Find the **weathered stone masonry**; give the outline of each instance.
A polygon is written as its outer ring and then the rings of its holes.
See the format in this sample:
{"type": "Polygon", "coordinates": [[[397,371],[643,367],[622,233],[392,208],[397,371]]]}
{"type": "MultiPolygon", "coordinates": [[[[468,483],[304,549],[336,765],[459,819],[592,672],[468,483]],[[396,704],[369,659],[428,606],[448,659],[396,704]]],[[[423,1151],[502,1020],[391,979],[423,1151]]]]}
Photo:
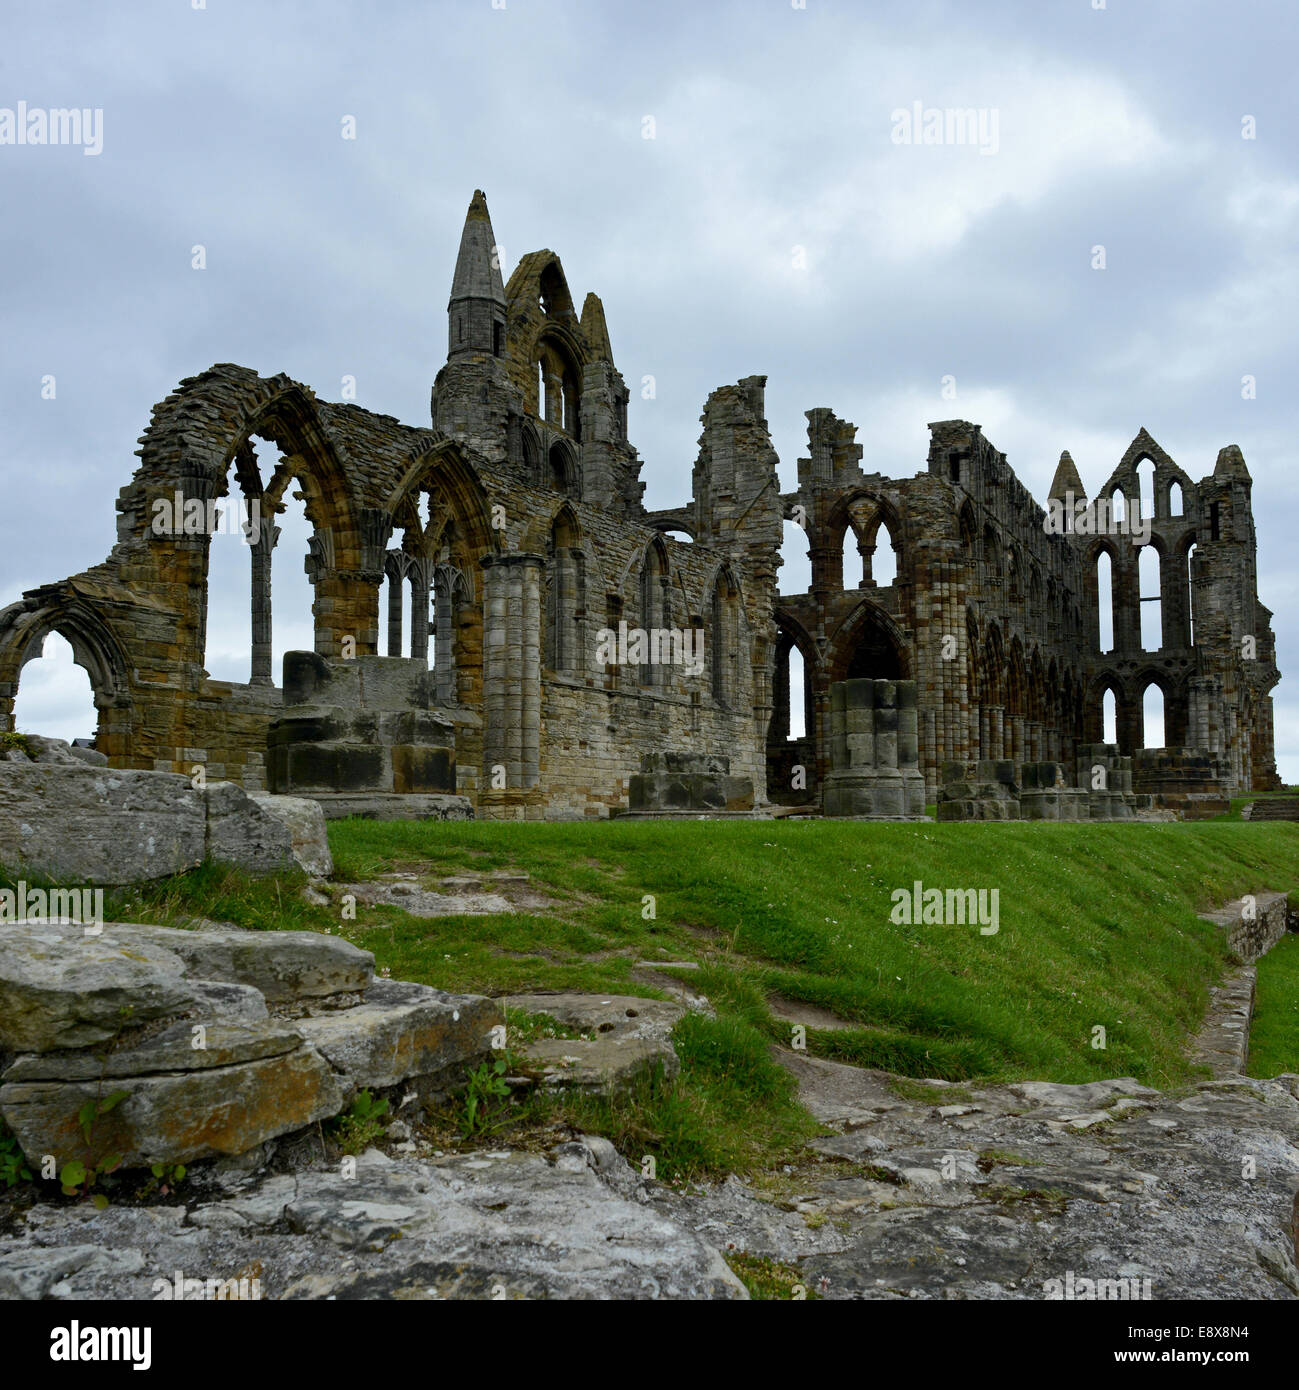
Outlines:
{"type": "MultiPolygon", "coordinates": [[[[690,505],[651,513],[643,507],[640,457],[627,438],[628,389],[614,363],[602,303],[590,293],[577,313],[558,257],[546,250],[527,254],[504,285],[484,196],[475,193],[466,219],[448,307],[448,354],[432,388],[430,429],[315,397],[305,385],[224,363],[186,380],[154,409],[132,481],[118,494],[118,542],[102,565],[28,593],[0,614],[0,729],[10,728],[20,673],[53,630],[65,635],[90,677],[100,717],[96,745],[116,767],[172,770],[265,787],[268,731],[285,707],[271,668],[271,556],[286,495],[300,491],[313,532],[306,564],[312,585],[316,654],[333,661],[382,655],[425,673],[420,706],[451,726],[457,788],[483,817],[600,817],[627,806],[629,782],[649,753],[729,759],[730,776],[753,782],[755,802],[817,800],[831,767],[830,686],[842,680],[915,681],[919,770],[932,801],[944,761],[1072,761],[1079,744],[1100,743],[1102,694],[1116,693],[1120,753],[1141,747],[1141,694],[1152,680],[1164,690],[1169,747],[1194,747],[1225,767],[1233,790],[1273,783],[1270,691],[1278,678],[1268,612],[1257,600],[1250,478],[1237,448],[1223,449],[1213,474],[1194,484],[1142,430],[1100,494],[1137,498],[1137,465],[1153,464],[1163,637],[1159,651],[1141,650],[1137,549],[1124,538],[1046,534],[1045,516],[977,426],[960,420],[934,424],[927,470],[905,481],[864,473],[854,428],[826,409],[808,411],[809,457],[800,461],[797,492],[781,495],[758,375],[714,391],[705,405],[690,505]],[[260,544],[250,547],[251,679],[244,685],[210,679],[204,668],[209,536],[153,534],[154,502],[180,492],[186,499],[261,507],[260,544]],[[640,655],[611,666],[597,660],[598,636],[619,629],[705,634],[702,669],[640,655]],[[793,516],[804,524],[813,568],[807,594],[778,594],[782,523],[793,516]],[[1100,653],[1095,562],[1103,550],[1114,567],[1114,650],[1100,653]],[[807,734],[789,740],[788,655],[797,645],[806,665],[807,734]],[[898,554],[897,581],[881,588],[870,575],[882,526],[898,554]],[[864,573],[845,587],[843,541],[852,532],[864,573]],[[273,444],[279,461],[265,473],[251,441],[273,444]]],[[[1073,463],[1064,454],[1050,495],[1083,494],[1073,463]]],[[[1150,764],[1166,781],[1182,775],[1177,759],[1150,764]]]]}

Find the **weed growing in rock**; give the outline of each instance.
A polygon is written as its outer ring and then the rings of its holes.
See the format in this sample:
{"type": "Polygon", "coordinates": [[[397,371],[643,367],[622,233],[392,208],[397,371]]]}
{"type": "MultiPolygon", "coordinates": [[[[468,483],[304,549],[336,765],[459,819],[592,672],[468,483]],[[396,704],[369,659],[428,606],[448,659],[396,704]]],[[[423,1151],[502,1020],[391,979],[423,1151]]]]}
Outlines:
{"type": "Polygon", "coordinates": [[[498,1107],[495,1103],[510,1096],[510,1088],[505,1078],[509,1067],[508,1058],[497,1057],[492,1063],[485,1062],[468,1074],[465,1098],[465,1110],[462,1128],[465,1138],[489,1128],[489,1119],[498,1107]]]}
{"type": "Polygon", "coordinates": [[[24,1156],[16,1138],[1,1119],[0,1122],[0,1179],[8,1189],[21,1181],[34,1182],[33,1175],[27,1167],[24,1156]]]}
{"type": "Polygon", "coordinates": [[[361,1090],[355,1098],[349,1111],[330,1122],[332,1136],[344,1153],[353,1155],[360,1154],[384,1134],[383,1116],[388,1112],[389,1103],[386,1098],[376,1100],[368,1090],[361,1090]]]}

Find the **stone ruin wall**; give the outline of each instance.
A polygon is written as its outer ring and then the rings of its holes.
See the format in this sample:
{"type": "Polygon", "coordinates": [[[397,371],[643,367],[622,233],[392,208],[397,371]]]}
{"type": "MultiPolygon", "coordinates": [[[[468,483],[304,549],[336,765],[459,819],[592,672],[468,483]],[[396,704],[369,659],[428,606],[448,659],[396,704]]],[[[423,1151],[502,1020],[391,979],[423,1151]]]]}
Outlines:
{"type": "MultiPolygon", "coordinates": [[[[433,387],[430,430],[317,397],[301,384],[224,363],[185,381],[153,411],[135,476],[118,497],[118,542],[103,565],[29,592],[0,615],[0,729],[9,727],[21,668],[55,629],[68,638],[96,693],[99,747],[116,767],[174,771],[265,787],[266,733],[282,704],[271,663],[270,544],[250,547],[251,682],[213,681],[203,669],[208,537],[155,537],[148,528],[155,498],[259,499],[267,542],[287,491],[300,488],[313,534],[309,557],[316,653],[332,659],[381,653],[429,666],[430,642],[410,612],[433,614],[433,703],[454,725],[459,789],[483,816],[603,816],[622,809],[643,755],[658,751],[729,758],[733,775],[753,781],[756,801],[818,801],[831,767],[830,687],[862,678],[915,682],[920,768],[933,801],[944,762],[1073,762],[1080,746],[1101,743],[1101,696],[1115,691],[1120,753],[1140,751],[1142,690],[1153,679],[1164,689],[1169,749],[1197,749],[1215,765],[1216,791],[1273,787],[1271,688],[1278,680],[1269,611],[1258,602],[1251,483],[1238,449],[1224,448],[1212,475],[1194,483],[1143,429],[1098,495],[1137,496],[1137,464],[1153,462],[1156,505],[1151,541],[1160,556],[1164,640],[1158,652],[1142,651],[1136,548],[1123,539],[1047,534],[1044,513],[977,425],[956,419],[933,424],[927,470],[905,480],[863,471],[855,427],[824,408],[808,411],[808,448],[794,493],[780,493],[759,376],[718,389],[707,400],[689,504],[647,513],[638,455],[627,438],[628,390],[614,364],[600,299],[588,294],[579,316],[554,253],[531,252],[503,286],[484,199],[474,195],[448,307],[448,355],[433,387]],[[630,626],[705,630],[704,672],[597,666],[595,633],[630,626]],[[806,594],[777,593],[783,521],[803,526],[813,571],[806,594]],[[1114,651],[1100,653],[1095,558],[1102,548],[1114,558],[1114,651]],[[789,741],[788,653],[797,646],[805,661],[808,731],[789,741]],[[881,587],[870,574],[885,528],[897,555],[897,581],[881,587]],[[380,608],[384,578],[396,581],[412,635],[400,648],[401,615],[380,608]],[[271,476],[260,476],[251,440],[272,442],[281,457],[271,476]],[[1194,641],[1184,577],[1193,541],[1194,641]],[[1167,505],[1172,483],[1182,488],[1181,516],[1167,505]],[[791,788],[796,765],[808,785],[791,788]]],[[[1068,454],[1062,456],[1050,497],[1084,491],[1068,454]]],[[[1136,766],[1179,786],[1194,774],[1148,757],[1136,766]]]]}
{"type": "MultiPolygon", "coordinates": [[[[1137,464],[1152,462],[1155,505],[1149,541],[1160,558],[1161,646],[1148,652],[1141,645],[1138,548],[1129,537],[1048,533],[1047,512],[1035,502],[976,424],[957,420],[932,424],[928,471],[908,480],[864,472],[854,427],[827,410],[808,411],[809,456],[799,462],[799,489],[782,497],[786,518],[803,520],[813,575],[807,593],[780,595],[768,782],[773,799],[784,801],[791,759],[784,738],[789,722],[788,653],[795,646],[804,658],[808,736],[795,746],[816,765],[810,802],[829,771],[829,691],[837,681],[870,675],[915,681],[919,689],[922,765],[931,800],[940,785],[944,762],[1073,762],[1079,747],[1102,742],[1102,697],[1114,691],[1119,750],[1127,757],[1142,751],[1142,693],[1153,682],[1164,692],[1166,741],[1172,760],[1222,763],[1227,769],[1217,791],[1275,787],[1270,690],[1279,678],[1269,612],[1257,599],[1255,541],[1248,475],[1238,449],[1223,449],[1212,476],[1194,484],[1143,429],[1097,496],[1139,498],[1137,464]],[[1113,647],[1101,653],[1096,557],[1104,550],[1113,562],[1113,647]],[[897,579],[883,588],[872,578],[873,558],[886,533],[896,553],[897,579]],[[1174,482],[1182,489],[1182,511],[1173,515],[1168,496],[1174,482]],[[1192,646],[1188,592],[1188,550],[1196,629],[1192,646]],[[854,584],[853,542],[864,576],[854,584]]],[[[1050,496],[1086,496],[1068,453],[1061,458],[1050,496]]],[[[1151,793],[1192,775],[1147,755],[1151,793]]]]}

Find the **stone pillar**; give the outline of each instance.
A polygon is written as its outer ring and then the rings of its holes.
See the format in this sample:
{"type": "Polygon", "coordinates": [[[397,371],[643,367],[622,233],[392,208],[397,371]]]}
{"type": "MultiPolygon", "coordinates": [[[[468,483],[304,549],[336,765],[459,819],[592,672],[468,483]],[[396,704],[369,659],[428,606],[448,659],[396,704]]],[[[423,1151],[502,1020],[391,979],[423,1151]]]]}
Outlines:
{"type": "Polygon", "coordinates": [[[392,657],[399,657],[403,656],[402,645],[402,611],[405,580],[399,569],[394,568],[388,572],[389,584],[387,620],[387,656],[392,657]]]}
{"type": "Polygon", "coordinates": [[[455,653],[456,633],[454,598],[448,580],[435,574],[432,583],[435,638],[434,649],[435,692],[438,703],[454,703],[459,699],[456,684],[456,657],[455,653]]]}
{"type": "Polygon", "coordinates": [[[541,554],[519,556],[519,603],[521,698],[520,786],[533,789],[539,782],[541,734],[541,683],[542,581],[545,559],[541,554]]]}
{"type": "Polygon", "coordinates": [[[411,657],[423,661],[427,666],[428,654],[430,603],[430,562],[420,561],[412,567],[410,576],[412,593],[411,604],[411,657]]]}
{"type": "Polygon", "coordinates": [[[991,705],[988,709],[988,756],[994,760],[1001,760],[1007,756],[1004,720],[1004,707],[991,705]]]}
{"type": "Polygon", "coordinates": [[[826,816],[880,819],[915,819],[924,816],[924,781],[919,766],[917,693],[915,682],[861,679],[833,683],[829,689],[828,743],[831,767],[825,778],[823,809],[826,816]]]}
{"type": "Polygon", "coordinates": [[[251,619],[252,625],[251,682],[255,684],[273,684],[272,653],[273,626],[272,619],[272,588],[273,550],[282,530],[275,525],[274,516],[263,513],[259,515],[256,542],[251,547],[251,619]]]}
{"type": "MultiPolygon", "coordinates": [[[[180,530],[166,541],[185,557],[176,568],[179,573],[188,572],[189,587],[200,590],[191,606],[196,616],[192,657],[196,664],[201,665],[205,654],[208,607],[205,596],[208,576],[210,539],[205,530],[199,534],[187,534],[180,530]]],[[[193,499],[201,503],[204,516],[210,514],[210,505],[215,493],[215,486],[211,478],[201,475],[190,475],[180,478],[178,492],[186,505],[193,499]]],[[[176,526],[183,527],[183,516],[176,518],[176,526]]]]}
{"type": "MultiPolygon", "coordinates": [[[[790,730],[790,672],[789,653],[783,659],[776,662],[773,679],[773,709],[768,740],[772,745],[782,745],[788,741],[790,730]]],[[[791,645],[789,652],[794,649],[791,645]]]]}
{"type": "MultiPolygon", "coordinates": [[[[561,378],[550,371],[544,370],[545,400],[545,421],[556,428],[560,428],[563,414],[563,395],[561,378]]],[[[543,464],[543,477],[549,482],[549,463],[547,459],[543,464]]]]}

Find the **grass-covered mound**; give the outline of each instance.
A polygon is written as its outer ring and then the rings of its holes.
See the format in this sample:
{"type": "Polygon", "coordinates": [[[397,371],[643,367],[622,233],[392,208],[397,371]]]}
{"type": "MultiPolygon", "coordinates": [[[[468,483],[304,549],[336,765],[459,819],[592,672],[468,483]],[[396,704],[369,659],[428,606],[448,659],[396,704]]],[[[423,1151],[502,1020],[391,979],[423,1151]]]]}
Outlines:
{"type": "MultiPolygon", "coordinates": [[[[194,914],[256,928],[332,930],[370,949],[393,976],[457,990],[498,994],[555,988],[655,994],[635,973],[637,961],[692,961],[701,967],[679,977],[716,1006],[717,1019],[687,1018],[676,1031],[683,1076],[614,1102],[564,1101],[558,1118],[613,1138],[627,1155],[653,1154],[661,1177],[767,1165],[790,1157],[814,1126],[794,1102],[792,1081],[770,1055],[770,1042],[794,1042],[792,1019],[807,1005],[808,1051],[919,1078],[1082,1081],[1125,1075],[1162,1087],[1190,1079],[1184,1052],[1227,961],[1222,933],[1195,915],[1252,889],[1291,890],[1299,879],[1299,825],[1222,823],[1150,825],[963,825],[814,822],[439,823],[350,821],[329,827],[339,880],[356,881],[396,868],[421,874],[429,887],[452,874],[524,871],[550,905],[532,912],[419,920],[394,906],[356,906],[355,918],[303,901],[302,878],[258,881],[210,865],[178,879],[109,897],[108,918],[179,923],[194,914]],[[897,920],[894,894],[919,880],[925,889],[997,890],[997,929],[897,920]]],[[[1264,962],[1252,1073],[1299,1069],[1299,941],[1286,941],[1264,962]]],[[[520,1122],[554,1123],[556,1102],[538,1102],[520,1122]]],[[[519,1141],[514,1121],[495,1142],[519,1141]]]]}
{"type": "Polygon", "coordinates": [[[459,988],[633,988],[627,978],[635,959],[693,959],[705,968],[691,977],[720,1009],[788,1043],[791,1029],[773,1020],[766,1003],[772,992],[831,1010],[856,1028],[808,1032],[810,1050],[906,1074],[954,1079],[1035,1077],[1074,1082],[1127,1074],[1158,1086],[1187,1078],[1183,1052],[1226,960],[1221,933],[1194,914],[1255,888],[1289,890],[1299,876],[1299,825],[973,825],[691,821],[588,824],[344,822],[330,828],[341,877],[358,877],[397,864],[446,872],[516,868],[564,902],[547,916],[472,917],[422,922],[382,908],[389,924],[358,934],[397,975],[459,988]],[[894,889],[910,889],[916,879],[927,888],[998,890],[998,931],[984,935],[977,926],[893,922],[894,889]]]}
{"type": "Polygon", "coordinates": [[[1257,991],[1247,1071],[1251,1077],[1268,1078],[1282,1073],[1299,1071],[1299,935],[1289,934],[1257,963],[1257,991]]]}

